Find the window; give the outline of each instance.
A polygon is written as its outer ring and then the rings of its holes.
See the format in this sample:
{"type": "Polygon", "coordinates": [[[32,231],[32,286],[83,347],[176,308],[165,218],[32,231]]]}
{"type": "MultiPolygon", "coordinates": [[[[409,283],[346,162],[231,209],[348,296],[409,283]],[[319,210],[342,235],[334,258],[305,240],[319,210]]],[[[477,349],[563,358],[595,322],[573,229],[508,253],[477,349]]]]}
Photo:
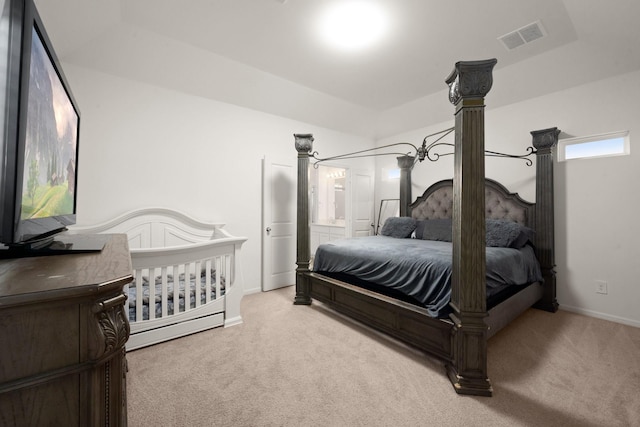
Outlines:
{"type": "Polygon", "coordinates": [[[383,169],[384,175],[385,175],[387,180],[401,179],[400,178],[401,172],[399,168],[392,168],[390,169],[383,169]]]}
{"type": "Polygon", "coordinates": [[[558,160],[563,161],[575,159],[579,159],[599,157],[606,157],[630,154],[629,131],[623,131],[591,136],[571,138],[560,140],[558,144],[558,160]]]}

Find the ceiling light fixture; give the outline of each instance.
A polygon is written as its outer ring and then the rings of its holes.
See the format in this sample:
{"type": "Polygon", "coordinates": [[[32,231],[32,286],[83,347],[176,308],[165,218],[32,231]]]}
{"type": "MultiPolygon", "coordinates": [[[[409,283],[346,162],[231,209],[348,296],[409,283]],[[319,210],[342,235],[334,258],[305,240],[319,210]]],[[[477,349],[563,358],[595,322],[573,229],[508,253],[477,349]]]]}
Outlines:
{"type": "Polygon", "coordinates": [[[353,0],[355,1],[343,1],[335,3],[322,14],[319,22],[320,36],[328,43],[337,48],[348,51],[363,49],[370,46],[382,38],[388,28],[388,19],[381,7],[370,1],[353,0]]]}

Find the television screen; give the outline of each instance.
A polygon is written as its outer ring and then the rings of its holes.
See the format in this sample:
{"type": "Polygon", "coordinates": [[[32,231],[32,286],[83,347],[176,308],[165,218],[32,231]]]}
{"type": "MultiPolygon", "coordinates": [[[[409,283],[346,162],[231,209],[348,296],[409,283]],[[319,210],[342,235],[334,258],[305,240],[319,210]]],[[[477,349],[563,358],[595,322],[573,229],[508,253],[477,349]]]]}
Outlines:
{"type": "Polygon", "coordinates": [[[22,171],[22,196],[20,220],[75,214],[74,204],[78,126],[79,118],[45,48],[35,26],[32,31],[31,49],[24,159],[22,171]]]}
{"type": "Polygon", "coordinates": [[[73,239],[61,232],[76,222],[77,177],[80,113],[46,30],[32,0],[8,0],[0,4],[0,88],[5,96],[0,105],[4,110],[0,123],[3,138],[0,143],[0,258],[30,256],[52,253],[100,250],[104,245],[103,239],[84,239],[83,243],[68,243],[73,239]]]}

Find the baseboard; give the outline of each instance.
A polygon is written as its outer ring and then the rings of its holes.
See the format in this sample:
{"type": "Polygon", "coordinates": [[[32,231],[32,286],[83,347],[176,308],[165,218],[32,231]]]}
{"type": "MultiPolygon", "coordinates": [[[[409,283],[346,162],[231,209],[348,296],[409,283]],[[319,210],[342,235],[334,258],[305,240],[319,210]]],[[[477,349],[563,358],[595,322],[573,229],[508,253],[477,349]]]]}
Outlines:
{"type": "Polygon", "coordinates": [[[587,316],[597,318],[631,326],[640,328],[640,321],[625,318],[611,315],[581,308],[569,306],[561,303],[559,309],[587,316]]]}
{"type": "Polygon", "coordinates": [[[224,324],[224,328],[229,327],[241,324],[243,323],[243,320],[241,316],[236,316],[232,318],[226,318],[224,324]]]}

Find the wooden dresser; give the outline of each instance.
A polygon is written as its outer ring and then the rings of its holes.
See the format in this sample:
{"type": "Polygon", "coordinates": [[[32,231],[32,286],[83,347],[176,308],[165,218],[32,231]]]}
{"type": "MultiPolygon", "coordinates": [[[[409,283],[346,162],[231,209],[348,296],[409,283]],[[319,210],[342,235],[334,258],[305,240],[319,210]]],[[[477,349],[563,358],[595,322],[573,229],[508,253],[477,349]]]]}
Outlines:
{"type": "Polygon", "coordinates": [[[124,310],[126,298],[122,291],[123,286],[132,280],[132,269],[126,235],[115,234],[108,236],[104,249],[99,252],[0,260],[0,426],[126,426],[126,369],[125,344],[129,336],[129,324],[124,310]]]}

